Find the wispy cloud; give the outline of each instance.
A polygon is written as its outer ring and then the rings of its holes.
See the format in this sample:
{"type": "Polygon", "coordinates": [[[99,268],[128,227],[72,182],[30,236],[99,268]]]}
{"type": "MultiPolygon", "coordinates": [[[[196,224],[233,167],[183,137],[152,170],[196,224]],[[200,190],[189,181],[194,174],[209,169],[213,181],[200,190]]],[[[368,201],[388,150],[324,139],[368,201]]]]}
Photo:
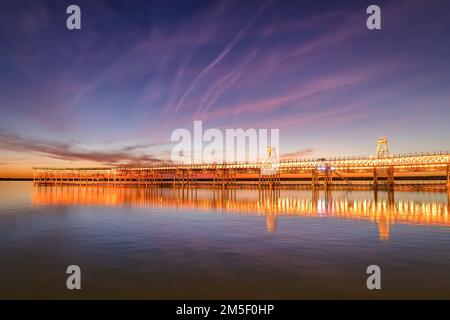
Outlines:
{"type": "Polygon", "coordinates": [[[149,164],[167,162],[167,159],[163,159],[162,157],[140,151],[142,149],[147,149],[155,145],[141,145],[127,146],[119,149],[108,151],[91,151],[85,150],[74,142],[64,142],[64,143],[53,141],[42,140],[34,138],[25,137],[15,134],[13,134],[0,130],[0,149],[44,156],[55,159],[67,161],[75,161],[79,160],[99,163],[104,164],[126,164],[145,163],[149,164]]]}
{"type": "Polygon", "coordinates": [[[298,151],[286,153],[280,155],[280,159],[282,160],[291,159],[304,158],[302,157],[310,156],[314,153],[314,149],[312,148],[306,148],[308,149],[303,149],[298,151]]]}
{"type": "Polygon", "coordinates": [[[259,17],[270,1],[271,0],[266,0],[257,10],[251,18],[243,27],[232,40],[232,41],[225,46],[225,47],[214,60],[207,65],[199,74],[199,75],[195,77],[191,84],[181,97],[179,101],[175,107],[175,112],[178,112],[182,105],[186,96],[190,94],[192,90],[200,79],[205,75],[219,63],[223,60],[228,53],[233,49],[256,19],[259,17]]]}
{"type": "Polygon", "coordinates": [[[285,94],[240,104],[224,107],[219,110],[210,112],[207,116],[208,119],[212,119],[224,117],[228,115],[260,114],[280,108],[286,107],[286,104],[310,96],[326,92],[326,91],[358,83],[367,79],[368,74],[357,72],[352,72],[352,73],[333,75],[320,78],[309,82],[300,87],[285,94]]]}

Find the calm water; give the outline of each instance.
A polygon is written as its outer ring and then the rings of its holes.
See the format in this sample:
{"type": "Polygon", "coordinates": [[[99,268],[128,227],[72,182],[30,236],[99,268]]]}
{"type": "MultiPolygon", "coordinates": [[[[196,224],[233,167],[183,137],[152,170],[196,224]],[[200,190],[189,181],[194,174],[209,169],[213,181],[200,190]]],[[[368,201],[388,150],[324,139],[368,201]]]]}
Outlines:
{"type": "Polygon", "coordinates": [[[327,193],[302,190],[260,191],[256,190],[164,189],[83,187],[33,187],[31,182],[0,182],[0,298],[233,298],[450,298],[450,228],[449,201],[447,193],[406,192],[336,191],[327,193]],[[366,287],[366,267],[372,264],[380,265],[382,272],[382,291],[369,291],[366,287]],[[80,265],[82,272],[82,291],[66,290],[66,267],[72,264],[80,265]]]}

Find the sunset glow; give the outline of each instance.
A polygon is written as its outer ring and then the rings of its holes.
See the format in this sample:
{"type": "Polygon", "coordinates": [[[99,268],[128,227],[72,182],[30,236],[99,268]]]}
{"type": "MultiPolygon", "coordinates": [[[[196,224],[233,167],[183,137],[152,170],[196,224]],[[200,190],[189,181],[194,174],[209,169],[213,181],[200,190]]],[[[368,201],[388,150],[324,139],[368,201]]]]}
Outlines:
{"type": "Polygon", "coordinates": [[[374,154],[375,140],[382,135],[390,136],[391,151],[400,153],[449,150],[450,48],[447,38],[450,27],[450,9],[446,1],[379,1],[383,8],[383,29],[374,33],[366,29],[365,3],[340,2],[317,6],[313,3],[262,1],[231,2],[195,1],[173,3],[136,1],[139,5],[126,5],[121,1],[96,2],[78,1],[83,10],[83,28],[74,33],[65,28],[65,1],[44,2],[30,1],[2,1],[7,10],[0,10],[0,111],[0,178],[32,176],[32,166],[98,166],[107,164],[146,163],[168,159],[171,147],[170,134],[175,128],[190,128],[194,120],[203,120],[205,127],[228,128],[280,128],[280,153],[307,157],[374,154]]]}

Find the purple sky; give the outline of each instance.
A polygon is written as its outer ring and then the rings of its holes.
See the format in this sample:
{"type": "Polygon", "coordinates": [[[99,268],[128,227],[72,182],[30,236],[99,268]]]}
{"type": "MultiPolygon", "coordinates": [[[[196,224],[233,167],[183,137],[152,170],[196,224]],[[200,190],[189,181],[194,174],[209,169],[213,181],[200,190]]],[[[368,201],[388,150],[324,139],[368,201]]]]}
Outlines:
{"type": "Polygon", "coordinates": [[[205,127],[230,128],[280,128],[280,152],[309,157],[370,154],[375,153],[375,140],[381,136],[388,136],[392,153],[449,150],[450,135],[450,3],[446,1],[196,1],[11,1],[0,2],[0,177],[27,174],[32,166],[147,162],[167,157],[171,147],[170,134],[176,128],[192,128],[194,120],[203,120],[205,127]],[[78,3],[82,12],[82,28],[79,32],[66,30],[66,6],[78,3]],[[382,29],[374,31],[366,29],[366,7],[371,4],[380,5],[382,12],[382,29]]]}

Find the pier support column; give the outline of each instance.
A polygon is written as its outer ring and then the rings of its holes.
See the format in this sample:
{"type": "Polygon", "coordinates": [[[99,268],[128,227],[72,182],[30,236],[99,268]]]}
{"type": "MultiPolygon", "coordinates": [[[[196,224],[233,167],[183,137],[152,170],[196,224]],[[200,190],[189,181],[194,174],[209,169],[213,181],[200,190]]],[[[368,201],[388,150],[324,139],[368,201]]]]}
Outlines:
{"type": "Polygon", "coordinates": [[[315,189],[317,188],[317,179],[318,179],[317,175],[317,171],[316,169],[312,169],[312,173],[311,184],[312,188],[315,189]]]}
{"type": "Polygon", "coordinates": [[[331,170],[327,165],[325,172],[325,178],[324,185],[324,189],[327,189],[331,188],[332,184],[332,174],[331,170]]]}
{"type": "Polygon", "coordinates": [[[373,172],[373,186],[374,190],[377,190],[378,188],[378,176],[377,169],[378,168],[374,167],[373,172]]]}
{"type": "Polygon", "coordinates": [[[450,165],[447,165],[447,191],[450,195],[450,165]]]}
{"type": "Polygon", "coordinates": [[[391,190],[393,189],[395,184],[394,183],[394,168],[395,167],[391,166],[387,169],[387,186],[389,190],[391,190]]]}
{"type": "Polygon", "coordinates": [[[226,187],[225,186],[225,175],[226,177],[225,169],[221,169],[221,180],[222,188],[226,187]]]}

